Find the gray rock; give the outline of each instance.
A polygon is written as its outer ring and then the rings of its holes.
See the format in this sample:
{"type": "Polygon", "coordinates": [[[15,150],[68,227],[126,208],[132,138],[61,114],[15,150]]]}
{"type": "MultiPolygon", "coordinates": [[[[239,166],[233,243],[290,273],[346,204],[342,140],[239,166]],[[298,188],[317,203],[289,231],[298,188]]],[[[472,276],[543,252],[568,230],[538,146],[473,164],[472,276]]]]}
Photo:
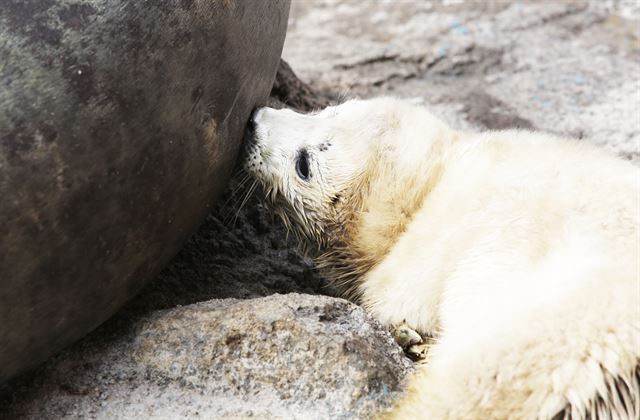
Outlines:
{"type": "Polygon", "coordinates": [[[283,56],[302,78],[318,89],[332,89],[350,96],[392,95],[423,103],[453,126],[463,129],[500,129],[514,127],[531,128],[579,138],[600,145],[625,158],[640,162],[640,133],[638,79],[640,72],[640,3],[634,0],[587,1],[476,1],[430,0],[418,2],[396,2],[393,7],[373,6],[368,2],[345,0],[338,6],[331,0],[310,0],[293,4],[283,56]]]}
{"type": "Polygon", "coordinates": [[[16,383],[12,397],[4,401],[5,415],[12,418],[52,419],[65,418],[223,418],[236,417],[326,419],[366,418],[388,406],[402,387],[412,365],[388,333],[359,307],[344,300],[330,297],[289,294],[249,300],[216,300],[153,313],[138,320],[114,335],[94,334],[48,362],[37,380],[24,387],[16,383]]]}

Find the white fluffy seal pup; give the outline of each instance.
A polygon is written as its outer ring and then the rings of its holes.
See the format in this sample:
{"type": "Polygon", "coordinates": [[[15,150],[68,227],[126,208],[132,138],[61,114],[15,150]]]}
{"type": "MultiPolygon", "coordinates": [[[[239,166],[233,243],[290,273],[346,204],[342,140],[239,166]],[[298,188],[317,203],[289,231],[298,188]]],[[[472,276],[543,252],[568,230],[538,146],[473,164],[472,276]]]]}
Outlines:
{"type": "Polygon", "coordinates": [[[259,109],[251,118],[244,168],[263,186],[268,200],[292,229],[319,249],[318,266],[349,296],[362,304],[387,326],[406,322],[411,328],[436,340],[429,350],[429,362],[416,376],[407,395],[388,416],[404,419],[639,419],[640,407],[640,169],[584,143],[526,131],[471,133],[456,132],[423,108],[396,99],[382,98],[364,101],[354,100],[306,116],[289,110],[259,109]]]}

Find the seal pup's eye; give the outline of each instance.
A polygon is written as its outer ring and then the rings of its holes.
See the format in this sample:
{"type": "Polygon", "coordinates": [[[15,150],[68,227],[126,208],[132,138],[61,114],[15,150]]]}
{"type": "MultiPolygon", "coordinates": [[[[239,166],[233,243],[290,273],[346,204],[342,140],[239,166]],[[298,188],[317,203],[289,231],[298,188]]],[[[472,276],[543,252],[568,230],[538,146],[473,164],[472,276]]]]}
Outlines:
{"type": "Polygon", "coordinates": [[[298,154],[296,161],[296,171],[299,177],[307,182],[311,176],[309,164],[309,157],[307,151],[303,149],[298,154]]]}

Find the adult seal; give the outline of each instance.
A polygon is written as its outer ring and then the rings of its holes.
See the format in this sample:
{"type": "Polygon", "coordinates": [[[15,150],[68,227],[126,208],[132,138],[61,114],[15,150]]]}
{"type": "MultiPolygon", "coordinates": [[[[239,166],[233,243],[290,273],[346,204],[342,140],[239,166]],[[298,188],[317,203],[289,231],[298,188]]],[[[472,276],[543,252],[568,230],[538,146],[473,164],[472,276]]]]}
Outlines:
{"type": "Polygon", "coordinates": [[[286,32],[289,0],[251,1],[217,0],[156,0],[152,2],[132,2],[120,0],[4,0],[0,14],[0,383],[41,361],[103,322],[165,265],[195,229],[227,181],[238,152],[244,126],[252,107],[266,100],[274,78],[286,32]]]}

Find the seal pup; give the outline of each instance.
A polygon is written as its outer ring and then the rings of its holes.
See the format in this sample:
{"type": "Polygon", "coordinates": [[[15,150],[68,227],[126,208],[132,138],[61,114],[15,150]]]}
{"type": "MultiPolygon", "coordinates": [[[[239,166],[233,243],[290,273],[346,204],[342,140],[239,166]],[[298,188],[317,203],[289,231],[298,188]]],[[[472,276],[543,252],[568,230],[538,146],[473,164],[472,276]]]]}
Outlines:
{"type": "Polygon", "coordinates": [[[348,297],[362,304],[389,328],[404,322],[423,336],[434,337],[427,365],[413,378],[408,393],[386,416],[399,419],[639,419],[640,407],[640,169],[588,144],[534,132],[512,130],[469,134],[453,130],[422,107],[389,98],[367,100],[353,100],[306,115],[286,109],[261,108],[252,114],[248,127],[244,167],[263,187],[268,201],[294,233],[318,252],[317,265],[348,297]]]}

